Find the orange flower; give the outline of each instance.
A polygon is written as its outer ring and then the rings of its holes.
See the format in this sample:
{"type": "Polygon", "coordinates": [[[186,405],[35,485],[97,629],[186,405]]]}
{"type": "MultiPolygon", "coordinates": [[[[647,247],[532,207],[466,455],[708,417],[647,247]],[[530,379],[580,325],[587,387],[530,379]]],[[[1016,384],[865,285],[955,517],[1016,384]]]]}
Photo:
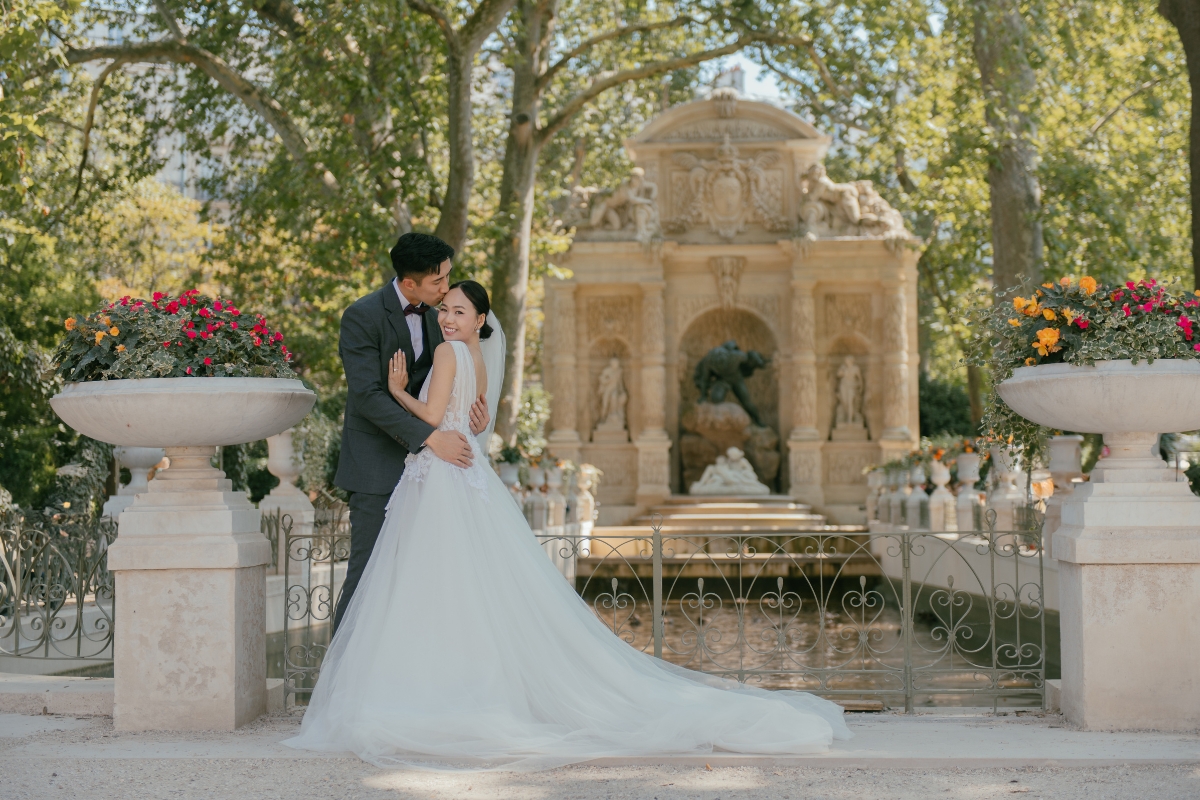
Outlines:
{"type": "Polygon", "coordinates": [[[1009,318],[1007,323],[1013,326],[1016,327],[1021,325],[1021,321],[1017,318],[1009,318]]]}
{"type": "Polygon", "coordinates": [[[1043,309],[1042,313],[1045,319],[1051,321],[1055,319],[1055,312],[1050,309],[1043,309]]]}
{"type": "Polygon", "coordinates": [[[1018,311],[1022,311],[1029,303],[1029,301],[1022,297],[1018,296],[1013,298],[1012,302],[1014,307],[1018,311]]]}
{"type": "Polygon", "coordinates": [[[1040,329],[1037,333],[1038,340],[1033,342],[1031,346],[1035,348],[1041,356],[1045,357],[1049,352],[1058,352],[1061,348],[1057,346],[1060,336],[1060,332],[1057,328],[1048,328],[1040,329]]]}
{"type": "Polygon", "coordinates": [[[119,329],[114,326],[114,327],[110,328],[109,333],[110,335],[115,336],[119,335],[120,332],[119,329]]]}
{"type": "Polygon", "coordinates": [[[67,331],[75,330],[77,323],[76,318],[70,317],[65,320],[64,324],[67,331]]]}
{"type": "Polygon", "coordinates": [[[1080,281],[1080,286],[1087,295],[1092,295],[1097,289],[1097,281],[1093,278],[1089,276],[1083,276],[1080,281]]]}
{"type": "Polygon", "coordinates": [[[1069,276],[1065,276],[1060,278],[1059,282],[1060,286],[1064,287],[1064,288],[1069,286],[1071,282],[1071,278],[1069,276]]]}
{"type": "Polygon", "coordinates": [[[1025,366],[1031,366],[1036,365],[1036,358],[1032,357],[1025,358],[1025,366]]]}
{"type": "Polygon", "coordinates": [[[1031,317],[1038,316],[1042,310],[1040,306],[1037,302],[1033,302],[1024,308],[1023,313],[1027,316],[1031,317]]]}
{"type": "Polygon", "coordinates": [[[104,331],[97,331],[95,335],[95,345],[99,345],[106,334],[104,331]]]}
{"type": "Polygon", "coordinates": [[[1078,315],[1068,308],[1064,308],[1059,312],[1067,322],[1069,326],[1078,316],[1078,315]]]}
{"type": "Polygon", "coordinates": [[[1054,284],[1052,282],[1049,282],[1042,284],[1043,289],[1044,288],[1054,288],[1054,284]]]}
{"type": "Polygon", "coordinates": [[[111,326],[112,324],[110,317],[106,316],[105,315],[102,319],[102,320],[106,326],[111,326]]]}

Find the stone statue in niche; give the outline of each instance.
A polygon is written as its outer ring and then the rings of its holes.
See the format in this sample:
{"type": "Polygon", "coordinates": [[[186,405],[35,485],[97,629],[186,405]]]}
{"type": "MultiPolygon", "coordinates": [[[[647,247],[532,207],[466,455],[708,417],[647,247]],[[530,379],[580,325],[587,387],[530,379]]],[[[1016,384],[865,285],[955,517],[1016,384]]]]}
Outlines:
{"type": "Polygon", "coordinates": [[[722,308],[729,309],[735,307],[736,303],[740,276],[745,263],[745,258],[737,256],[716,256],[708,260],[716,281],[718,297],[722,308]]]}
{"type": "Polygon", "coordinates": [[[754,469],[741,450],[736,447],[729,447],[724,455],[717,456],[715,463],[706,467],[700,479],[689,486],[689,493],[693,495],[770,495],[770,489],[758,480],[754,469]]]}
{"type": "Polygon", "coordinates": [[[726,133],[722,144],[716,148],[716,160],[703,159],[691,153],[675,153],[674,162],[689,171],[683,196],[677,200],[677,213],[668,226],[672,231],[683,231],[699,222],[707,222],[711,230],[723,238],[731,238],[743,231],[748,221],[757,220],[770,231],[783,231],[789,227],[778,211],[782,201],[774,192],[766,170],[779,161],[779,153],[772,151],[764,152],[752,159],[738,158],[739,151],[726,133]]]}
{"type": "Polygon", "coordinates": [[[745,382],[754,372],[767,366],[771,360],[755,351],[742,352],[734,340],[730,340],[710,350],[697,364],[692,378],[699,392],[700,402],[724,403],[728,393],[732,392],[755,425],[764,426],[758,407],[752,402],[745,382]]]}
{"type": "Polygon", "coordinates": [[[870,181],[858,181],[850,183],[837,183],[829,178],[823,165],[815,162],[800,177],[800,219],[809,233],[820,235],[907,237],[902,216],[879,195],[870,181]]]}
{"type": "Polygon", "coordinates": [[[599,421],[593,435],[593,441],[611,441],[624,442],[628,440],[626,430],[626,407],[628,395],[624,385],[622,368],[620,360],[614,357],[600,373],[597,385],[597,395],[599,402],[599,421]]]}
{"type": "Polygon", "coordinates": [[[835,423],[832,438],[836,440],[865,440],[867,436],[862,410],[864,384],[861,372],[853,356],[847,355],[837,370],[835,423]]]}
{"type": "Polygon", "coordinates": [[[593,197],[590,202],[590,223],[593,228],[614,231],[633,229],[636,240],[647,245],[660,233],[657,203],[658,186],[645,178],[645,170],[636,166],[624,181],[606,197],[593,197]]]}

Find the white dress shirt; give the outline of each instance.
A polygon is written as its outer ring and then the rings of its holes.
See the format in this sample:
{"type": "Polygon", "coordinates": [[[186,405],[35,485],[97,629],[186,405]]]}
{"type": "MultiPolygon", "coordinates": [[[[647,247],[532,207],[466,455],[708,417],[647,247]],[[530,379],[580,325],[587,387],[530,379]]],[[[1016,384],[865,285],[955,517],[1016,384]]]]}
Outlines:
{"type": "MultiPolygon", "coordinates": [[[[424,346],[423,315],[415,314],[405,314],[405,321],[409,327],[414,354],[414,361],[420,359],[423,353],[424,346]]],[[[398,279],[393,279],[393,284],[403,308],[409,305],[419,306],[421,303],[413,303],[406,298],[400,288],[398,279]]],[[[413,365],[409,364],[410,370],[413,365]]]]}

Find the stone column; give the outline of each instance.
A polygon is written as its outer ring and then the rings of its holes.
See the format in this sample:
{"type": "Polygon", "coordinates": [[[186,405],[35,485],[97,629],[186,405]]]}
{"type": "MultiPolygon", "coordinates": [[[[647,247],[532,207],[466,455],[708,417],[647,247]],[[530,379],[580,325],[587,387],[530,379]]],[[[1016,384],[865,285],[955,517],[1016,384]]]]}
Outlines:
{"type": "Polygon", "coordinates": [[[913,437],[909,427],[909,383],[907,302],[904,283],[893,283],[884,285],[883,350],[883,382],[882,405],[884,429],[880,438],[884,445],[885,455],[896,448],[887,447],[886,442],[904,442],[903,450],[911,444],[913,437]]]}
{"type": "Polygon", "coordinates": [[[641,351],[642,367],[641,381],[642,427],[635,444],[638,452],[638,485],[636,501],[639,506],[649,506],[663,501],[670,494],[669,477],[669,453],[671,441],[665,429],[666,380],[665,357],[665,318],[663,300],[664,282],[642,283],[641,351]]]}
{"type": "Polygon", "coordinates": [[[794,380],[792,396],[793,426],[788,439],[790,492],[792,497],[812,505],[820,505],[824,502],[822,486],[821,438],[817,425],[817,379],[816,362],[814,284],[813,280],[793,280],[792,285],[793,300],[791,317],[793,346],[793,370],[794,380]]]}
{"type": "Polygon", "coordinates": [[[231,481],[209,464],[216,447],[166,447],[171,468],[160,473],[120,516],[118,537],[109,550],[108,562],[120,594],[116,608],[114,726],[118,730],[231,730],[266,713],[265,612],[265,566],[270,563],[270,547],[260,530],[260,513],[242,492],[233,492],[231,481]]]}
{"type": "Polygon", "coordinates": [[[577,326],[575,284],[558,282],[547,295],[546,328],[543,339],[548,343],[551,384],[549,388],[552,397],[550,426],[551,432],[548,438],[548,449],[556,457],[578,462],[581,456],[581,438],[576,428],[578,421],[577,390],[577,326]]]}

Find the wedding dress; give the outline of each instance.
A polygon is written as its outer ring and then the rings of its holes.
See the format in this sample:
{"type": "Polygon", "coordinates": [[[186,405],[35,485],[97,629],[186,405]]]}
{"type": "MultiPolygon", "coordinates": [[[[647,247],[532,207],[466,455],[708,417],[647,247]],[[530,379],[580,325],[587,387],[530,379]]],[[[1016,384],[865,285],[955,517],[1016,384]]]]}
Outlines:
{"type": "Polygon", "coordinates": [[[823,752],[834,738],[851,738],[838,705],[803,692],[763,690],[680,668],[635,650],[606,627],[557,571],[532,533],[520,509],[470,435],[468,413],[477,385],[468,346],[454,341],[457,375],[441,428],[466,434],[475,450],[474,464],[466,470],[439,460],[427,448],[412,456],[390,500],[386,519],[359,586],[329,648],[299,734],[284,743],[302,749],[353,752],[372,764],[440,769],[543,769],[604,757],[728,752],[785,755],[823,752]]]}

